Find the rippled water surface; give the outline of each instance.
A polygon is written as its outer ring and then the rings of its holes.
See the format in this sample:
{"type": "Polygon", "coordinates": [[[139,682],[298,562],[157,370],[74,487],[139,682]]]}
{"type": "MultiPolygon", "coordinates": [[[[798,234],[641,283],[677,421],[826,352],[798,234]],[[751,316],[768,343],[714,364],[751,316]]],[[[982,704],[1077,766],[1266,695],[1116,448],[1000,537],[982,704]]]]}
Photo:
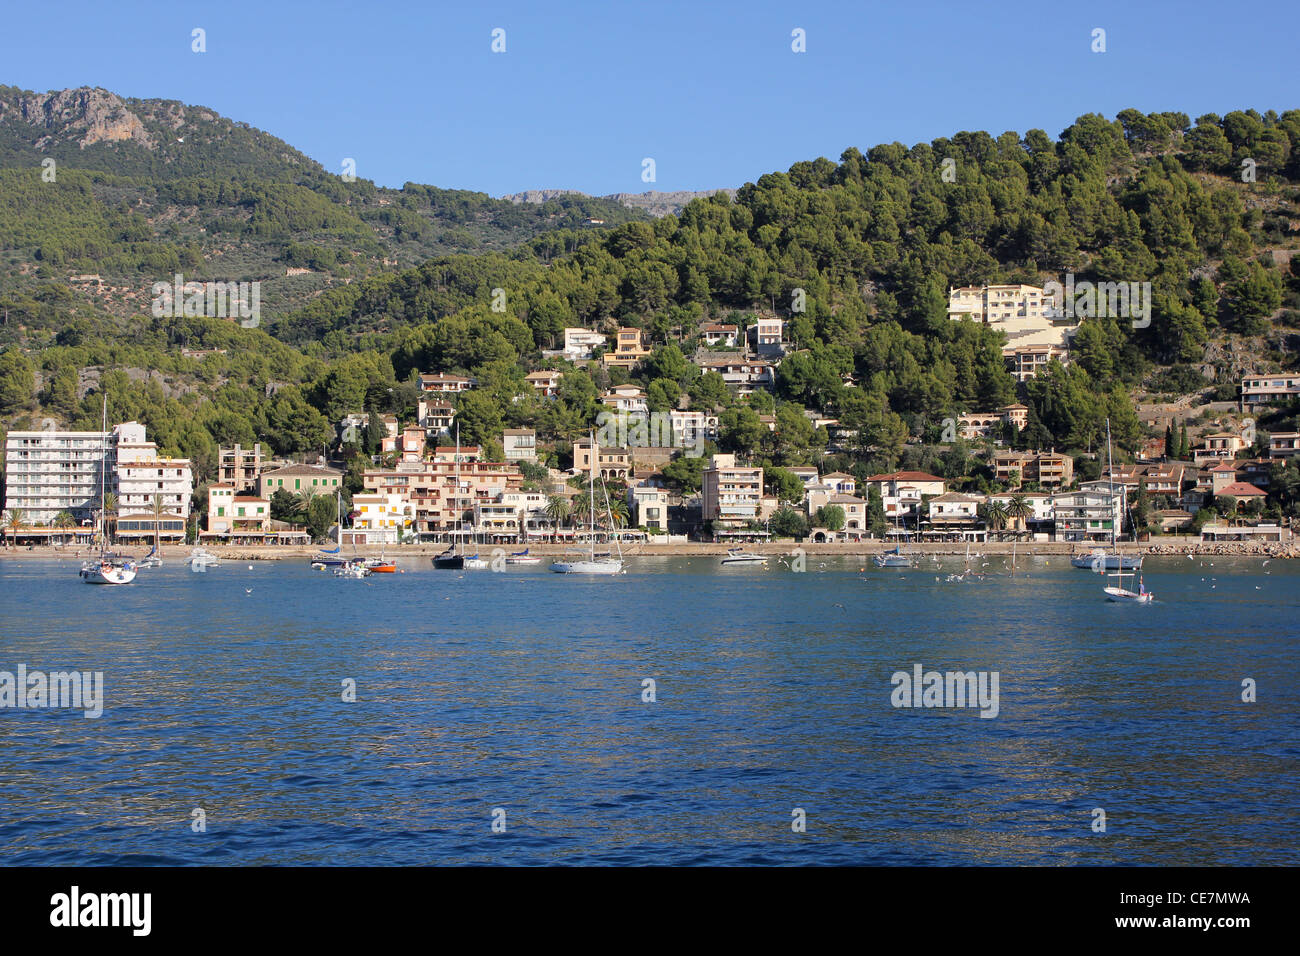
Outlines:
{"type": "Polygon", "coordinates": [[[229,564],[200,575],[175,562],[118,589],[82,585],[73,562],[0,560],[0,669],[104,671],[104,716],[86,720],[79,711],[0,709],[0,862],[14,864],[853,863],[876,864],[1297,864],[1300,566],[1246,559],[1149,559],[1145,582],[1160,602],[1143,608],[1102,601],[1102,579],[1056,558],[1029,561],[1029,574],[949,584],[958,559],[905,572],[862,569],[863,559],[809,559],[808,572],[719,567],[716,559],[636,558],[628,575],[595,581],[546,573],[545,567],[458,573],[403,560],[404,573],[355,581],[311,571],[300,561],[229,564]],[[919,663],[928,669],[998,671],[1000,714],[983,720],[975,709],[894,709],[890,675],[919,663]],[[1258,702],[1241,702],[1244,678],[1257,681],[1258,702]],[[807,833],[791,832],[793,808],[806,811],[807,833]],[[207,832],[192,832],[193,809],[206,812],[207,832]],[[1094,807],[1106,811],[1106,833],[1093,833],[1094,807]],[[642,702],[644,679],[656,681],[657,702],[642,702]],[[342,700],[344,680],[356,680],[357,701],[342,700]],[[504,809],[505,833],[493,833],[493,809],[504,809]]]}

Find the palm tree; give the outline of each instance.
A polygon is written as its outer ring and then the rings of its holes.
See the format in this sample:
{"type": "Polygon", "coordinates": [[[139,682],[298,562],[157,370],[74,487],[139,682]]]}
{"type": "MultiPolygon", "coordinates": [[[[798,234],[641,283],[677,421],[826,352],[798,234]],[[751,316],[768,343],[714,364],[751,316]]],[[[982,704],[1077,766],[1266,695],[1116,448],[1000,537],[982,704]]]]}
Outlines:
{"type": "Polygon", "coordinates": [[[111,522],[115,527],[117,519],[118,503],[118,499],[116,494],[112,492],[106,492],[103,497],[102,506],[102,514],[104,522],[104,527],[102,532],[107,538],[108,534],[107,529],[111,522]]]}
{"type": "Polygon", "coordinates": [[[991,531],[998,532],[1006,526],[1008,515],[1007,507],[997,500],[991,500],[984,506],[984,515],[986,524],[991,531]]]}
{"type": "Polygon", "coordinates": [[[159,494],[154,494],[152,501],[152,511],[155,535],[154,548],[156,552],[160,545],[160,527],[161,517],[164,510],[162,496],[159,494]]]}
{"type": "Polygon", "coordinates": [[[616,529],[624,527],[627,525],[629,518],[628,508],[626,502],[620,498],[614,498],[609,500],[609,508],[613,526],[616,529]]]}
{"type": "Polygon", "coordinates": [[[589,496],[576,496],[571,503],[571,517],[575,524],[592,528],[594,524],[594,519],[597,512],[594,508],[589,496]]]}
{"type": "Polygon", "coordinates": [[[13,546],[17,547],[17,535],[24,522],[24,514],[21,509],[11,508],[8,513],[7,523],[12,535],[13,542],[13,546]]]}
{"type": "MultiPolygon", "coordinates": [[[[58,513],[54,518],[52,523],[53,527],[64,530],[75,526],[76,520],[70,511],[64,510],[58,513]]],[[[66,537],[63,542],[66,543],[66,537]]]]}
{"type": "Polygon", "coordinates": [[[1023,494],[1014,495],[1005,507],[1006,515],[1017,524],[1017,533],[1021,530],[1027,530],[1027,519],[1033,515],[1033,509],[1023,494]]]}
{"type": "Polygon", "coordinates": [[[569,499],[562,495],[550,495],[544,510],[552,524],[557,534],[553,536],[553,540],[558,540],[558,529],[571,515],[573,510],[569,499]]]}

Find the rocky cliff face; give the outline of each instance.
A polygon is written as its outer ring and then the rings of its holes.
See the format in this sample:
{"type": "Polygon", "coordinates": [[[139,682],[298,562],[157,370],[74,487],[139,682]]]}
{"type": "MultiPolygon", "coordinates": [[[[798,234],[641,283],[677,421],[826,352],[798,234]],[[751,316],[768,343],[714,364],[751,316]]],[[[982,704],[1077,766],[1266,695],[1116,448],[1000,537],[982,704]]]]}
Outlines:
{"type": "Polygon", "coordinates": [[[39,148],[56,139],[75,141],[81,149],[99,142],[132,141],[148,149],[154,149],[156,145],[139,116],[132,112],[118,96],[101,89],[82,88],[41,94],[36,93],[20,95],[11,107],[0,100],[0,122],[23,122],[44,132],[34,143],[39,148]]]}
{"type": "MultiPolygon", "coordinates": [[[[720,192],[734,198],[736,190],[727,188],[715,190],[695,191],[674,191],[670,192],[650,191],[642,193],[618,193],[597,197],[620,203],[625,207],[642,210],[655,217],[679,213],[683,207],[693,199],[711,196],[720,192]]],[[[541,203],[565,195],[588,195],[574,190],[552,189],[540,189],[521,192],[501,197],[515,203],[541,203]]]]}

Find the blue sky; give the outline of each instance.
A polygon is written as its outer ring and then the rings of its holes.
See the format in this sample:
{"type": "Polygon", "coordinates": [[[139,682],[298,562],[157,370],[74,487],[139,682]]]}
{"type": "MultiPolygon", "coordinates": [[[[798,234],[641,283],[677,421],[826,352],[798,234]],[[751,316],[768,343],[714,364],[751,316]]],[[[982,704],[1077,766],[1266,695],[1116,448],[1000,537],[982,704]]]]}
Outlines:
{"type": "Polygon", "coordinates": [[[801,160],[895,140],[910,145],[963,130],[1045,130],[1053,136],[1084,112],[1181,110],[1192,116],[1237,108],[1300,109],[1300,72],[1294,62],[1300,7],[1294,0],[1265,0],[1241,6],[1203,2],[1046,3],[904,2],[557,2],[547,3],[296,2],[128,3],[9,4],[0,36],[0,83],[40,91],[91,84],[126,96],[167,98],[205,106],[275,134],[338,173],[345,157],[356,158],[358,175],[392,187],[408,181],[500,194],[531,188],[572,188],[596,194],[736,186],[801,160]],[[191,30],[206,30],[207,53],[191,52],[191,30]],[[1093,28],[1106,30],[1106,53],[1091,52],[1093,28]],[[506,53],[491,52],[493,28],[505,29],[506,53]],[[791,52],[791,32],[805,30],[806,53],[791,52]],[[656,182],[642,182],[642,159],[655,159],[656,182]]]}

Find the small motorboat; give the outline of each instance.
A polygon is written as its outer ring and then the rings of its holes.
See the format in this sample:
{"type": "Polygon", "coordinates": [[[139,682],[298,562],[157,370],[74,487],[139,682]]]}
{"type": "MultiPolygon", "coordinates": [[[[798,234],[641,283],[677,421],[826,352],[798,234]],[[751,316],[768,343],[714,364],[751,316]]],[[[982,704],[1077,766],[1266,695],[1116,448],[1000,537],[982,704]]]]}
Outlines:
{"type": "Polygon", "coordinates": [[[728,549],[727,555],[721,559],[721,564],[725,566],[730,565],[765,565],[769,559],[763,555],[744,551],[738,548],[728,549]]]}
{"type": "Polygon", "coordinates": [[[525,549],[524,551],[511,553],[505,557],[505,563],[513,565],[534,565],[542,563],[542,557],[532,556],[529,553],[529,549],[525,549]]]}
{"type": "Polygon", "coordinates": [[[370,568],[361,560],[357,560],[344,563],[343,565],[334,569],[334,576],[356,578],[365,578],[370,576],[372,572],[370,568]]]}
{"type": "Polygon", "coordinates": [[[207,551],[201,547],[195,547],[187,560],[192,570],[206,570],[211,567],[215,567],[220,566],[220,560],[218,556],[207,551]]]}

